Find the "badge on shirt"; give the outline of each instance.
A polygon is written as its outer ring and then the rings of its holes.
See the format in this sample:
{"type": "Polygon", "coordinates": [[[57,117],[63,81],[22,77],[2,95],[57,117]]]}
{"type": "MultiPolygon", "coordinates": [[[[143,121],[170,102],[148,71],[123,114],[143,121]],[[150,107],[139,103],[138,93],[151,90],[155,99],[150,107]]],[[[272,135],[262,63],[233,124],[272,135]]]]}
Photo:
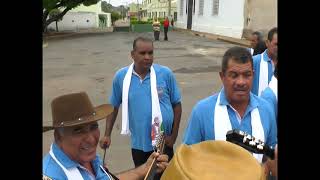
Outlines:
{"type": "Polygon", "coordinates": [[[158,98],[161,99],[163,95],[164,91],[164,88],[162,87],[157,87],[158,98]]]}

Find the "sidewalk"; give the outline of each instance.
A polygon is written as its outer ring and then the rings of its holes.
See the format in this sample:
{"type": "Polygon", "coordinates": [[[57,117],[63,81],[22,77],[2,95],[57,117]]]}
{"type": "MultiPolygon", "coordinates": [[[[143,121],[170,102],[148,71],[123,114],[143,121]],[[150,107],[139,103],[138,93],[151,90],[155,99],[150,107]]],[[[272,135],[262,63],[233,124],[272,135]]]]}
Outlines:
{"type": "Polygon", "coordinates": [[[198,36],[205,37],[209,39],[219,40],[228,42],[234,44],[247,47],[250,47],[250,41],[249,41],[245,39],[239,39],[225,36],[213,34],[204,32],[200,32],[191,30],[183,29],[175,27],[175,29],[173,30],[177,31],[191,34],[192,35],[198,36]]]}
{"type": "Polygon", "coordinates": [[[94,34],[101,34],[106,33],[113,32],[113,27],[108,27],[110,28],[103,28],[105,29],[100,28],[92,29],[82,29],[75,31],[68,31],[54,32],[44,33],[43,35],[43,39],[44,43],[42,44],[46,44],[46,41],[53,39],[57,39],[62,38],[74,36],[80,36],[94,34]]]}

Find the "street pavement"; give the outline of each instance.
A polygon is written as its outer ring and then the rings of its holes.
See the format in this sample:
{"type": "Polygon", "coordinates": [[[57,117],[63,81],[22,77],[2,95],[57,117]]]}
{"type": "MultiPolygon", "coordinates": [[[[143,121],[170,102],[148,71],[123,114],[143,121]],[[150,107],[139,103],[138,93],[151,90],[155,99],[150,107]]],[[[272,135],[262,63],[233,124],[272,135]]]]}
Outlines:
{"type": "MultiPolygon", "coordinates": [[[[153,38],[153,33],[108,32],[110,33],[91,34],[84,36],[77,36],[65,38],[53,39],[48,39],[45,46],[43,46],[43,125],[51,124],[51,114],[50,103],[53,98],[68,93],[83,91],[87,92],[94,106],[104,103],[108,103],[108,98],[111,92],[112,79],[116,71],[122,67],[129,65],[132,61],[130,55],[133,41],[136,37],[141,36],[153,38]]],[[[174,148],[181,144],[184,131],[193,106],[200,100],[218,91],[221,87],[221,82],[218,73],[221,67],[221,62],[222,56],[227,49],[236,45],[226,42],[193,35],[185,32],[172,31],[168,33],[169,41],[163,41],[163,31],[160,35],[160,41],[154,42],[154,62],[167,66],[174,72],[182,94],[182,109],[183,109],[178,137],[174,148]]],[[[130,141],[129,137],[120,135],[121,121],[121,110],[120,110],[112,132],[112,142],[110,147],[107,151],[106,160],[109,169],[113,172],[119,172],[134,167],[131,156],[130,141]]],[[[43,156],[47,153],[53,140],[53,131],[43,133],[43,156]]],[[[99,121],[101,133],[104,134],[105,120],[99,121]]],[[[103,158],[103,151],[98,147],[98,154],[103,158]]]]}

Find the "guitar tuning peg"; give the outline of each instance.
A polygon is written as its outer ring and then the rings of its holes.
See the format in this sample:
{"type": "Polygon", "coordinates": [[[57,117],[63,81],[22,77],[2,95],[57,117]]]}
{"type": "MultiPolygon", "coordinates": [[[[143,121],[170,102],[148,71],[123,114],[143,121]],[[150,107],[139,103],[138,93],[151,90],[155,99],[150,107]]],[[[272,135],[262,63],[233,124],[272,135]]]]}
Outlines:
{"type": "Polygon", "coordinates": [[[260,150],[263,150],[263,146],[260,144],[256,147],[260,150]]]}
{"type": "Polygon", "coordinates": [[[250,141],[249,144],[253,146],[257,145],[256,144],[255,141],[250,141]]]}
{"type": "Polygon", "coordinates": [[[246,135],[245,137],[244,135],[243,142],[244,143],[245,143],[247,139],[246,135]]]}

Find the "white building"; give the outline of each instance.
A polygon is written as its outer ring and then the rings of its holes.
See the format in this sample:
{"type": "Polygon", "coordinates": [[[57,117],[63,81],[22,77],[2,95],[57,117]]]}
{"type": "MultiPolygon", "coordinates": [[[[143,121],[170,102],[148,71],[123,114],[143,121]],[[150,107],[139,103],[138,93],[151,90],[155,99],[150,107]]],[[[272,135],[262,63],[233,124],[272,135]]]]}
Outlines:
{"type": "MultiPolygon", "coordinates": [[[[64,30],[72,30],[70,31],[82,29],[98,28],[102,28],[111,27],[111,14],[109,13],[102,12],[101,7],[101,1],[97,2],[99,3],[89,6],[80,5],[79,7],[78,7],[69,11],[64,15],[62,20],[58,22],[58,29],[63,31],[64,30]]],[[[48,26],[48,29],[56,29],[56,23],[54,22],[48,26]]]]}
{"type": "Polygon", "coordinates": [[[169,14],[169,1],[167,0],[142,0],[142,6],[138,9],[140,9],[141,16],[143,20],[147,20],[147,19],[155,17],[164,18],[171,15],[176,21],[177,17],[177,0],[171,0],[171,2],[170,15],[169,14]]]}
{"type": "Polygon", "coordinates": [[[194,31],[204,32],[237,38],[242,38],[246,32],[260,30],[265,32],[277,25],[277,0],[177,0],[177,7],[178,14],[176,26],[183,29],[190,29],[194,31]]]}

